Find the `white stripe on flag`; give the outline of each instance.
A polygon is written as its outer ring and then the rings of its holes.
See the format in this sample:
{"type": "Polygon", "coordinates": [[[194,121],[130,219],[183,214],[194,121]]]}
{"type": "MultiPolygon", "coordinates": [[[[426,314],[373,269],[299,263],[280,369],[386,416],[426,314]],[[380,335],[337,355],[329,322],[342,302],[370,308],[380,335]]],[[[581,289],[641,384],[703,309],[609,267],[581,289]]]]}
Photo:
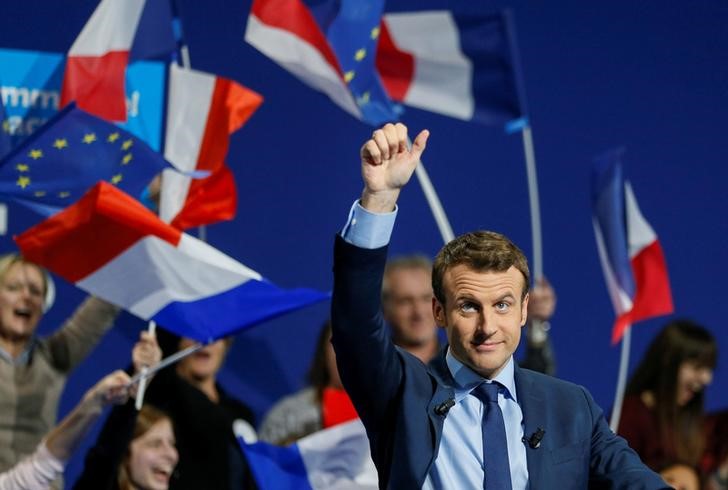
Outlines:
{"type": "Polygon", "coordinates": [[[175,64],[171,64],[170,71],[166,136],[165,158],[175,164],[178,169],[185,171],[195,170],[206,127],[212,97],[215,89],[216,77],[205,73],[179,67],[175,64]]]}
{"type": "MultiPolygon", "coordinates": [[[[182,171],[188,172],[196,169],[198,163],[200,150],[206,129],[208,116],[217,78],[205,73],[181,68],[173,63],[170,68],[169,95],[165,144],[165,158],[182,171]]],[[[160,218],[166,222],[171,222],[184,206],[191,182],[191,178],[172,170],[164,170],[162,178],[162,189],[160,195],[160,218]]]]}
{"type": "Polygon", "coordinates": [[[77,283],[79,287],[123,307],[141,318],[148,319],[171,302],[197,300],[227,291],[252,279],[260,281],[261,275],[201,241],[183,233],[177,248],[168,242],[152,236],[142,239],[101,268],[77,283]]]}
{"type": "Polygon", "coordinates": [[[248,18],[245,40],[250,44],[293,74],[312,87],[327,94],[331,100],[355,117],[361,119],[362,115],[351,94],[336,70],[331,66],[317,49],[305,41],[288,31],[278,28],[268,26],[251,13],[248,18]]]}
{"type": "Polygon", "coordinates": [[[68,53],[69,56],[102,56],[110,51],[130,51],[138,23],[144,7],[145,0],[102,0],[89,19],[76,39],[68,53]]]}
{"type": "Polygon", "coordinates": [[[321,489],[378,489],[378,483],[377,472],[370,455],[369,442],[363,425],[359,419],[312,434],[298,441],[297,445],[307,472],[309,482],[314,490],[321,489]]]}
{"type": "Polygon", "coordinates": [[[612,301],[613,307],[618,317],[624,313],[631,310],[633,305],[632,300],[626,292],[620,288],[616,280],[611,266],[608,259],[601,229],[596,218],[593,218],[593,223],[600,262],[604,273],[606,283],[610,297],[612,301]]]}
{"type": "Polygon", "coordinates": [[[412,106],[466,120],[472,119],[475,105],[472,93],[472,79],[473,69],[471,60],[462,52],[457,24],[449,11],[428,11],[413,13],[391,13],[384,16],[391,37],[398,49],[414,56],[414,76],[403,102],[412,106]]]}
{"type": "Polygon", "coordinates": [[[629,258],[632,259],[648,246],[655,242],[657,238],[656,234],[650,224],[646,221],[639,208],[630,183],[625,181],[625,209],[629,258]]]}

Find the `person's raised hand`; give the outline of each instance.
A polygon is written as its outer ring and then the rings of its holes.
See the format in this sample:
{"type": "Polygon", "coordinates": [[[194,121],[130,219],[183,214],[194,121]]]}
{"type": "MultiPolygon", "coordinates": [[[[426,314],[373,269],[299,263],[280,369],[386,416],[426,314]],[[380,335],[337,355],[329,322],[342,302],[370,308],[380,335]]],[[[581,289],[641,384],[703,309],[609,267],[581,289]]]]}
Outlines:
{"type": "Polygon", "coordinates": [[[374,131],[371,138],[365,142],[360,151],[363,181],[365,185],[360,204],[366,209],[373,212],[389,212],[393,210],[402,187],[406,185],[415,169],[425,148],[430,131],[424,130],[417,135],[410,149],[408,144],[407,133],[407,127],[401,123],[394,124],[389,123],[374,131]]]}
{"type": "Polygon", "coordinates": [[[157,342],[155,335],[147,331],[142,331],[140,334],[140,339],[134,346],[132,352],[132,361],[134,368],[135,374],[139,374],[144,367],[151,367],[160,362],[162,355],[161,350],[157,342]]]}
{"type": "Polygon", "coordinates": [[[128,385],[131,379],[124,371],[118,370],[103,378],[87,391],[84,397],[84,401],[91,403],[97,406],[99,409],[106,405],[113,404],[124,404],[130,395],[128,385]]]}

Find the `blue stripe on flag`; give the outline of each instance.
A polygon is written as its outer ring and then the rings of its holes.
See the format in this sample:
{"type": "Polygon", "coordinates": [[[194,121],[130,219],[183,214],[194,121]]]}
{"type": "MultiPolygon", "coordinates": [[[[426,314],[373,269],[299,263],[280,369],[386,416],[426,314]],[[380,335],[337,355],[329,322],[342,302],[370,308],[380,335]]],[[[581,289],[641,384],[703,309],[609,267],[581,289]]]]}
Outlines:
{"type": "Polygon", "coordinates": [[[220,294],[187,302],[176,301],[169,304],[153,315],[151,319],[168,329],[182,336],[205,342],[213,341],[296,309],[328,299],[330,294],[310,289],[282,289],[266,280],[260,281],[251,279],[241,285],[220,294]]]}
{"type": "Polygon", "coordinates": [[[594,164],[592,172],[592,210],[602,234],[608,260],[617,284],[630,298],[634,298],[636,288],[629,255],[625,208],[625,183],[620,162],[624,149],[618,149],[606,153],[596,158],[594,164]]]}
{"type": "Polygon", "coordinates": [[[473,74],[472,89],[475,105],[473,120],[485,124],[503,124],[526,115],[525,99],[522,95],[522,87],[518,53],[509,12],[484,13],[482,7],[472,7],[468,9],[460,9],[452,12],[459,31],[461,47],[464,53],[472,62],[473,74]]]}
{"type": "Polygon", "coordinates": [[[260,490],[306,490],[312,488],[307,477],[307,472],[297,445],[295,444],[285,447],[281,447],[262,442],[249,444],[239,441],[260,490]]]}

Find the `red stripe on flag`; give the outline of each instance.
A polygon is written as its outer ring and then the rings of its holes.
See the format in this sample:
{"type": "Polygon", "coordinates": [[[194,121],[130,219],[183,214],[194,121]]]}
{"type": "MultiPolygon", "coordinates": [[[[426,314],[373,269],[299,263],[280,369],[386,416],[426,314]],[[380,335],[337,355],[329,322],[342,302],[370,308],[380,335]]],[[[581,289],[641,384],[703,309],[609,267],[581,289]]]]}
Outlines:
{"type": "Polygon", "coordinates": [[[380,36],[377,49],[376,60],[376,67],[379,73],[382,83],[390,98],[402,102],[404,100],[413,80],[415,67],[414,58],[411,54],[400,50],[396,45],[390,34],[386,21],[384,19],[381,23],[380,36]]]}
{"type": "Polygon", "coordinates": [[[126,121],[127,117],[125,91],[125,74],[129,53],[125,51],[111,51],[100,57],[84,56],[69,56],[67,60],[61,94],[61,103],[62,107],[75,100],[78,107],[97,116],[110,121],[126,121]]]}
{"type": "Polygon", "coordinates": [[[231,80],[217,77],[215,83],[205,128],[198,157],[197,169],[214,171],[222,166],[229,148],[229,135],[241,127],[259,107],[264,99],[261,95],[231,80]]]}
{"type": "Polygon", "coordinates": [[[322,416],[322,426],[326,428],[341,424],[355,419],[359,417],[350,398],[345,390],[335,388],[327,387],[323,389],[321,406],[322,416]]]}
{"type": "Polygon", "coordinates": [[[636,291],[632,309],[616,319],[612,335],[612,343],[616,344],[621,338],[626,328],[638,321],[644,320],[653,317],[672,313],[674,310],[668,274],[663,251],[657,240],[644,248],[632,258],[631,264],[636,286],[636,291]]]}
{"type": "Polygon", "coordinates": [[[78,201],[61,212],[31,228],[14,238],[24,257],[55,272],[69,281],[75,283],[102,267],[142,238],[153,235],[176,246],[181,238],[181,232],[162,221],[137,201],[109,183],[99,182],[78,201]]]}
{"type": "Polygon", "coordinates": [[[237,191],[233,175],[227,165],[222,164],[212,175],[204,179],[193,180],[190,185],[184,207],[175,217],[170,224],[177,229],[188,229],[194,227],[234,218],[237,206],[237,191]]]}
{"type": "Polygon", "coordinates": [[[328,42],[307,7],[299,0],[255,0],[250,11],[264,24],[290,32],[314,47],[338,73],[343,81],[343,74],[336,57],[328,42]]]}

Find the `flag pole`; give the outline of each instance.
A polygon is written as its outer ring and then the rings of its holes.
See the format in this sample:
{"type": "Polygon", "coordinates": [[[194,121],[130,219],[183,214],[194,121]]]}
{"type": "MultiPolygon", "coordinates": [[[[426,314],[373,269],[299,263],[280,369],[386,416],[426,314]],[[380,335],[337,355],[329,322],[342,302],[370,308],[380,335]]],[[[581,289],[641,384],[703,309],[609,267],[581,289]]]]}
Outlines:
{"type": "MultiPolygon", "coordinates": [[[[422,161],[420,160],[415,168],[415,172],[438,228],[444,243],[446,244],[454,238],[454,234],[446,214],[422,161]]],[[[412,142],[408,136],[408,144],[411,148],[412,142]]]]}
{"type": "MultiPolygon", "coordinates": [[[[174,13],[174,32],[179,44],[179,50],[181,65],[184,69],[189,70],[191,69],[191,60],[188,47],[183,32],[181,19],[178,15],[177,1],[173,0],[172,4],[174,13]]],[[[198,237],[202,242],[207,242],[206,226],[201,224],[198,228],[198,237]]]]}
{"type": "MultiPolygon", "coordinates": [[[[141,378],[140,378],[135,401],[135,406],[136,410],[141,410],[146,389],[148,382],[148,376],[149,366],[144,365],[141,370],[141,378]]],[[[155,336],[156,334],[156,323],[154,320],[150,320],[149,322],[147,331],[150,335],[155,336]]]]}
{"type": "MultiPolygon", "coordinates": [[[[540,202],[539,196],[535,154],[531,128],[527,118],[522,118],[506,125],[506,132],[512,132],[522,125],[521,131],[527,174],[527,178],[533,254],[532,260],[533,284],[539,284],[543,276],[543,259],[540,202]]],[[[546,338],[548,325],[540,320],[534,319],[530,323],[527,334],[529,339],[546,338]]]]}
{"type": "Polygon", "coordinates": [[[528,187],[532,237],[533,262],[532,260],[534,282],[537,283],[543,278],[543,271],[542,235],[538,186],[535,155],[531,129],[528,123],[522,127],[522,139],[526,163],[528,187]]]}
{"type": "Polygon", "coordinates": [[[196,343],[191,346],[167,357],[155,365],[150,367],[146,371],[143,371],[133,376],[127,385],[129,387],[138,382],[149,377],[164,368],[196,352],[205,346],[201,343],[196,343]]]}
{"type": "Polygon", "coordinates": [[[624,397],[626,389],[627,371],[628,371],[631,340],[631,329],[629,324],[623,334],[622,341],[618,377],[614,403],[610,420],[610,428],[615,434],[619,425],[624,397]]]}

